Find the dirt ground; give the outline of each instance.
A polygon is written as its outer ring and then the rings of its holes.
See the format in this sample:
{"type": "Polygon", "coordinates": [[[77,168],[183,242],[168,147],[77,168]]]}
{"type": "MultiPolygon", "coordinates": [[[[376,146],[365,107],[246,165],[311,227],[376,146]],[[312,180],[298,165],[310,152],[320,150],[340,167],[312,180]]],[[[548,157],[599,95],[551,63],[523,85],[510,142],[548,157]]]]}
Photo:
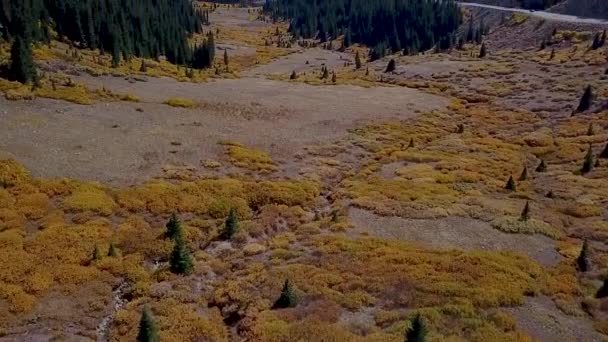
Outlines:
{"type": "Polygon", "coordinates": [[[547,237],[539,235],[509,234],[493,229],[489,223],[474,219],[458,217],[450,217],[438,219],[406,219],[398,217],[382,217],[365,210],[354,208],[350,208],[349,217],[355,226],[353,233],[366,234],[386,239],[395,239],[420,243],[437,248],[497,251],[516,251],[528,255],[544,265],[553,267],[562,259],[555,249],[556,245],[554,241],[547,237]]]}
{"type": "Polygon", "coordinates": [[[524,306],[507,309],[517,320],[522,329],[540,341],[554,342],[567,341],[583,341],[588,342],[605,341],[604,337],[595,331],[589,321],[582,317],[577,317],[569,316],[560,311],[551,299],[544,296],[527,298],[524,306]]]}
{"type": "Polygon", "coordinates": [[[162,167],[168,165],[200,167],[201,160],[222,158],[224,148],[217,143],[223,140],[231,140],[268,151],[275,160],[287,162],[292,155],[308,144],[329,143],[346,134],[347,130],[366,122],[412,118],[418,110],[424,111],[446,107],[447,99],[410,89],[392,87],[367,89],[353,86],[335,86],[319,87],[296,83],[286,83],[257,78],[222,80],[201,84],[183,83],[168,79],[150,79],[146,82],[130,83],[121,78],[84,76],[78,79],[95,88],[103,86],[117,92],[133,94],[141,97],[143,103],[115,102],[85,106],[44,99],[17,103],[0,100],[0,119],[4,123],[0,128],[0,150],[22,162],[38,176],[69,177],[106,182],[117,185],[138,182],[161,174],[162,167]],[[199,109],[177,109],[161,103],[171,97],[184,97],[202,103],[199,109]]]}
{"type": "Polygon", "coordinates": [[[353,57],[349,54],[336,51],[316,48],[306,49],[301,51],[276,60],[268,64],[257,67],[244,73],[250,76],[254,75],[258,76],[284,74],[288,74],[294,71],[298,74],[304,73],[319,69],[324,65],[331,70],[335,68],[341,67],[347,62],[353,63],[353,57]]]}

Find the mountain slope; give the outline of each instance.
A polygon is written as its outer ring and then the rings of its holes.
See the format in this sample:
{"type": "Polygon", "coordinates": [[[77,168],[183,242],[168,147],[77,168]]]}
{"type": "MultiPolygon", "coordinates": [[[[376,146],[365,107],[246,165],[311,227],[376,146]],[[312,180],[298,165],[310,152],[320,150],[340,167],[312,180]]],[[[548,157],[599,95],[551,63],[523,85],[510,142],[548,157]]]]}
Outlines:
{"type": "Polygon", "coordinates": [[[608,2],[604,0],[567,0],[549,9],[550,12],[572,15],[583,17],[597,18],[602,19],[608,19],[608,2]]]}

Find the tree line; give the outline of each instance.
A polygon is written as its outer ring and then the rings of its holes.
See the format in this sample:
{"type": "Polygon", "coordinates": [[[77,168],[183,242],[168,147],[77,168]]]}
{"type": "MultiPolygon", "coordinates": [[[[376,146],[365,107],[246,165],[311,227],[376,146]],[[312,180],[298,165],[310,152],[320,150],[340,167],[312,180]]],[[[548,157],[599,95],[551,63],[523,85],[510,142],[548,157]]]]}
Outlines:
{"type": "Polygon", "coordinates": [[[275,19],[286,18],[290,19],[290,31],[298,38],[319,38],[322,42],[344,35],[345,46],[351,43],[362,43],[372,48],[371,54],[372,60],[392,52],[402,51],[407,54],[429,49],[437,44],[448,45],[454,38],[454,33],[462,21],[462,15],[456,3],[452,0],[437,1],[433,0],[336,0],[332,1],[316,0],[268,0],[264,6],[264,11],[275,19]]]}
{"type": "Polygon", "coordinates": [[[156,58],[164,54],[171,63],[180,64],[191,64],[194,48],[188,45],[188,35],[203,32],[203,25],[208,23],[208,12],[201,9],[195,9],[190,0],[0,0],[0,37],[13,43],[12,64],[13,77],[22,82],[31,81],[33,77],[31,59],[31,43],[36,42],[50,42],[53,29],[56,33],[57,40],[68,41],[73,45],[81,48],[98,49],[103,53],[107,52],[112,54],[114,66],[122,60],[136,57],[156,58]],[[15,62],[22,65],[14,66],[15,62]]]}

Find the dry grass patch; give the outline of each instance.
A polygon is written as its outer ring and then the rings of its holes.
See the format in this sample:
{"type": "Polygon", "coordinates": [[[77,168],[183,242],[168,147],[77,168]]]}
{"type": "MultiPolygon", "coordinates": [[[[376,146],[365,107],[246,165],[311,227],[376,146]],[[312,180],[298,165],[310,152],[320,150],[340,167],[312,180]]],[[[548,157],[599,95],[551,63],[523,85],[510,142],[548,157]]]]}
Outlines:
{"type": "Polygon", "coordinates": [[[197,102],[191,99],[175,97],[172,97],[163,102],[163,103],[168,105],[172,107],[184,108],[193,109],[191,108],[196,108],[200,105],[197,102]]]}

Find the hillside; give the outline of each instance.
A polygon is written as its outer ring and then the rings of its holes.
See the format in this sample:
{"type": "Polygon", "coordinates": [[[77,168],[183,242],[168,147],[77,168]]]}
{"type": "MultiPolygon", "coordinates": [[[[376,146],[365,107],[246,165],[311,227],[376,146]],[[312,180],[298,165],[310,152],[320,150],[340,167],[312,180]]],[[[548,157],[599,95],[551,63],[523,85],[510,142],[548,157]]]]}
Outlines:
{"type": "Polygon", "coordinates": [[[254,8],[239,4],[158,0],[117,0],[93,1],[29,0],[22,2],[0,0],[0,247],[0,341],[308,342],[499,341],[605,341],[608,337],[608,71],[606,25],[543,19],[528,13],[476,8],[455,11],[454,3],[410,0],[328,1],[275,0],[254,8]]]}
{"type": "Polygon", "coordinates": [[[583,17],[595,18],[604,19],[608,19],[608,2],[600,0],[566,0],[561,3],[556,5],[548,10],[551,12],[572,15],[583,17]]]}

